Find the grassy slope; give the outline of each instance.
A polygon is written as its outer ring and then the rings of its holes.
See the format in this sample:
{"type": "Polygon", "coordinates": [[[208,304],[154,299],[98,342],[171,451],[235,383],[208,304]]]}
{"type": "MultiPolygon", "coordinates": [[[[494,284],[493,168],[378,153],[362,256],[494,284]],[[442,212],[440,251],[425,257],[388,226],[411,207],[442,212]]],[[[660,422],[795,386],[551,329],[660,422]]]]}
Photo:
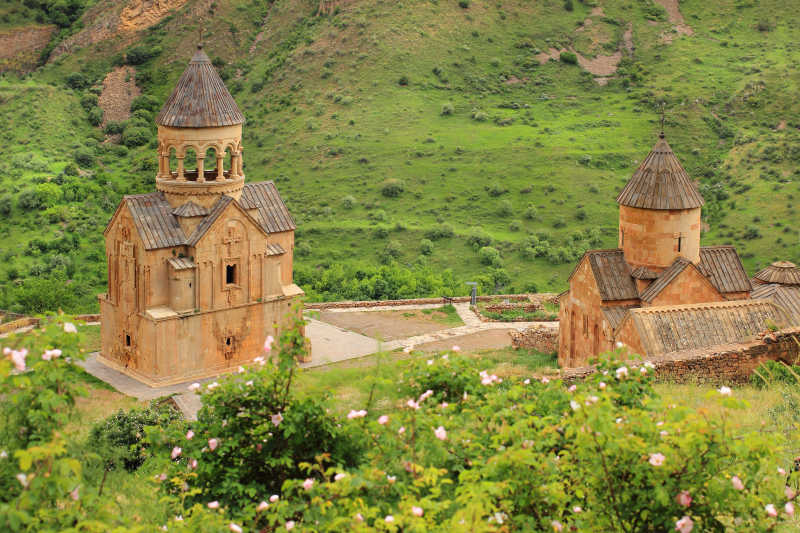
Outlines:
{"type": "MultiPolygon", "coordinates": [[[[246,115],[246,170],[249,180],[275,179],[300,226],[297,241],[310,243],[311,254],[296,261],[300,268],[342,263],[375,263],[389,239],[403,245],[402,264],[419,262],[419,243],[426,230],[449,221],[458,235],[437,242],[432,257],[422,260],[437,268],[451,268],[464,281],[485,269],[463,235],[476,224],[491,232],[513,282],[509,289],[561,290],[573,261],[553,265],[544,258],[524,259],[520,252],[529,233],[550,232],[554,246],[564,245],[575,230],[603,229],[603,246],[616,246],[616,194],[654,142],[658,126],[654,105],[664,98],[668,103],[667,136],[689,172],[705,184],[714,184],[728,196],[703,239],[705,244],[730,243],[738,245],[749,272],[776,258],[800,260],[794,217],[793,146],[797,141],[797,47],[793,40],[799,17],[776,0],[757,3],[738,0],[681,2],[681,12],[696,34],[665,44],[660,37],[672,24],[645,20],[649,0],[599,2],[611,24],[593,16],[593,27],[612,39],[605,48],[617,48],[627,23],[633,24],[634,64],[625,70],[641,72],[628,89],[620,79],[600,88],[579,67],[558,63],[529,67],[535,50],[572,43],[583,54],[590,54],[592,41],[573,29],[590,14],[590,7],[576,2],[574,12],[565,12],[562,2],[507,1],[500,4],[474,1],[469,9],[460,9],[456,1],[349,2],[335,18],[313,18],[314,1],[280,0],[268,7],[238,0],[221,3],[207,27],[207,50],[229,62],[229,86],[246,115]],[[402,179],[406,190],[399,198],[383,198],[379,185],[387,178],[402,179]],[[510,191],[496,198],[486,189],[497,182],[510,191]],[[521,215],[528,205],[536,206],[539,217],[529,221],[521,215]],[[510,201],[515,212],[509,216],[497,213],[503,200],[510,201]],[[756,225],[763,237],[746,240],[745,229],[756,225]],[[472,109],[484,110],[490,120],[472,121],[472,109]],[[357,201],[354,209],[344,209],[341,198],[350,195],[357,201]],[[453,103],[454,114],[443,117],[440,112],[444,103],[453,103]],[[390,229],[387,239],[374,235],[380,225],[390,229]],[[514,118],[512,125],[498,126],[495,119],[514,118]],[[518,84],[504,83],[512,75],[528,81],[518,84]],[[768,23],[771,31],[758,31],[758,22],[768,23]],[[511,220],[520,220],[520,230],[510,230],[511,220]],[[400,76],[408,76],[409,86],[398,85],[400,76]],[[262,40],[250,51],[255,38],[263,29],[262,40]],[[575,218],[580,207],[586,219],[575,218]],[[566,227],[553,228],[562,218],[566,227]]],[[[47,128],[12,119],[15,139],[29,139],[28,145],[10,144],[12,153],[31,153],[47,162],[48,172],[27,172],[12,181],[6,172],[1,179],[5,190],[58,171],[91,131],[74,91],[63,89],[63,78],[78,69],[99,80],[110,67],[110,57],[125,47],[120,39],[80,50],[33,74],[22,92],[18,81],[5,81],[0,90],[15,97],[0,104],[6,123],[26,107],[46,102],[47,128]]],[[[155,156],[152,147],[141,147],[124,156],[99,153],[111,185],[108,206],[79,206],[80,216],[92,218],[80,233],[88,248],[98,249],[103,225],[120,193],[153,189],[147,172],[131,171],[139,160],[155,156]]],[[[144,34],[163,49],[148,93],[165,99],[191,52],[197,23],[185,14],[191,3],[181,13],[144,34]]],[[[0,223],[2,271],[13,265],[23,273],[38,259],[22,255],[20,248],[33,236],[53,237],[60,224],[43,224],[40,214],[16,212],[0,223]]],[[[77,260],[95,272],[79,280],[93,291],[102,290],[102,254],[83,249],[77,260]]]]}

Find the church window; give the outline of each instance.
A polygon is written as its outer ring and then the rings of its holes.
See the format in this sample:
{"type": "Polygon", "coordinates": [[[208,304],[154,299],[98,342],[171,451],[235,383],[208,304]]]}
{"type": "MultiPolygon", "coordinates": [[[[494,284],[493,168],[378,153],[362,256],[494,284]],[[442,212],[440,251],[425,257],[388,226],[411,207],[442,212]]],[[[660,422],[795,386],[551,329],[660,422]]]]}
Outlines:
{"type": "Polygon", "coordinates": [[[620,229],[620,242],[621,246],[625,246],[624,245],[625,234],[624,229],[620,229]]]}
{"type": "Polygon", "coordinates": [[[584,336],[588,336],[589,329],[588,322],[588,316],[585,315],[583,318],[583,334],[584,336]]]}
{"type": "Polygon", "coordinates": [[[131,336],[128,334],[126,334],[125,337],[125,343],[126,347],[130,347],[131,345],[131,336]]]}
{"type": "Polygon", "coordinates": [[[225,268],[225,279],[227,285],[233,285],[237,284],[237,264],[228,264],[225,268]]]}
{"type": "Polygon", "coordinates": [[[231,346],[232,344],[232,339],[231,337],[227,337],[226,340],[226,346],[231,346]]]}
{"type": "Polygon", "coordinates": [[[680,235],[678,236],[677,247],[677,251],[680,252],[682,251],[682,236],[680,235]]]}

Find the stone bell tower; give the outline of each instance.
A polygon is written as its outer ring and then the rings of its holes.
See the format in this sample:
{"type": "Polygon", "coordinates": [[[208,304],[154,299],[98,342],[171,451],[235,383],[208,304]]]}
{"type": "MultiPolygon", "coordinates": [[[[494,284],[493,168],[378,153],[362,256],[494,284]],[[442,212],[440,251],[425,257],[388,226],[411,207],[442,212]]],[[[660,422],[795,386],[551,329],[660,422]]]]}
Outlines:
{"type": "Polygon", "coordinates": [[[246,120],[200,44],[198,48],[157,118],[159,149],[159,169],[156,181],[156,189],[163,192],[168,203],[176,209],[190,202],[207,210],[224,194],[239,201],[245,181],[242,162],[242,125],[246,120]],[[190,150],[196,154],[196,168],[187,169],[185,159],[190,150]]]}
{"type": "Polygon", "coordinates": [[[701,206],[705,203],[697,188],[672,151],[662,132],[654,147],[635,172],[617,198],[619,206],[619,246],[623,251],[625,260],[632,268],[643,267],[657,273],[670,266],[677,257],[682,257],[697,265],[700,261],[701,206]]]}

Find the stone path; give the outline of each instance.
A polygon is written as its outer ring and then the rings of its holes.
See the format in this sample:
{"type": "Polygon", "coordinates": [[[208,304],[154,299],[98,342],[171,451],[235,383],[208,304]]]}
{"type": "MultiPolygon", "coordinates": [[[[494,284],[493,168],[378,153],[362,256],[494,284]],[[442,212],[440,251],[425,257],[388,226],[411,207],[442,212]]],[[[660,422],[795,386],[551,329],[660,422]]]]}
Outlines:
{"type": "MultiPolygon", "coordinates": [[[[391,351],[402,348],[417,346],[433,342],[451,340],[455,346],[459,337],[490,330],[504,330],[515,329],[521,331],[536,324],[543,324],[538,322],[482,322],[470,308],[469,303],[456,303],[454,306],[464,325],[439,331],[383,343],[372,338],[313,319],[307,319],[306,334],[312,345],[312,361],[298,365],[303,368],[313,369],[343,361],[361,358],[383,351],[391,351]]],[[[202,406],[199,396],[188,391],[187,387],[194,381],[205,383],[215,379],[194,380],[159,388],[153,388],[104,365],[97,360],[97,353],[91,353],[85,361],[77,363],[89,373],[114,387],[121,393],[146,401],[165,396],[173,395],[173,399],[187,420],[196,420],[197,413],[202,406]]],[[[399,306],[366,308],[337,309],[336,312],[353,312],[397,310],[399,306]]],[[[401,306],[400,309],[424,309],[442,306],[439,303],[433,305],[401,306]]]]}

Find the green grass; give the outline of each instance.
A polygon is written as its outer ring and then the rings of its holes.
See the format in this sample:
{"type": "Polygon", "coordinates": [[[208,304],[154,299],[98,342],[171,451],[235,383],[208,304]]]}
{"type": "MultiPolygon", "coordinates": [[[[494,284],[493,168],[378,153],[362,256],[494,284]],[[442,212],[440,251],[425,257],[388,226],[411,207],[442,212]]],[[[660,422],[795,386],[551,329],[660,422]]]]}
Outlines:
{"type": "MultiPolygon", "coordinates": [[[[649,2],[607,1],[602,4],[606,19],[592,23],[608,42],[595,44],[586,32],[573,31],[591,12],[582,2],[566,13],[561,2],[510,1],[461,9],[451,1],[377,2],[373,0],[346,4],[334,18],[313,18],[314,2],[279,0],[272,5],[237,0],[221,3],[207,27],[206,48],[211,56],[222,58],[229,86],[247,118],[244,142],[247,180],[274,179],[298,223],[297,242],[311,252],[295,259],[299,278],[314,279],[332,265],[375,265],[390,240],[401,250],[399,264],[452,270],[460,284],[488,271],[466,239],[470,227],[481,226],[492,238],[510,282],[499,291],[562,291],[577,256],[587,247],[616,247],[617,208],[614,197],[655,142],[658,126],[657,103],[667,101],[667,138],[691,175],[700,182],[707,201],[704,244],[735,244],[749,273],[776,259],[800,260],[794,196],[800,194],[797,176],[799,49],[795,37],[800,15],[778,1],[681,2],[680,10],[695,34],[665,44],[660,37],[672,27],[667,21],[647,22],[649,2]],[[606,86],[599,86],[579,67],[555,61],[538,67],[532,59],[537,50],[570,45],[583,55],[608,54],[619,46],[628,23],[633,27],[634,56],[606,86]],[[432,255],[420,254],[420,243],[428,230],[451,223],[456,236],[435,241],[432,255]],[[534,258],[525,252],[532,234],[562,253],[534,258]],[[405,192],[391,199],[381,195],[380,185],[387,179],[402,179],[405,192]],[[269,20],[263,40],[249,53],[262,20],[269,20]],[[600,230],[599,242],[590,245],[584,235],[591,229],[600,230]],[[760,20],[774,21],[771,31],[758,31],[760,20]],[[473,120],[473,109],[485,113],[487,121],[473,120]],[[451,116],[440,113],[445,102],[454,106],[451,116]],[[530,205],[536,209],[536,218],[524,218],[530,205]],[[346,196],[356,200],[349,210],[342,202],[346,196]],[[508,85],[511,75],[525,82],[508,85]],[[508,200],[512,214],[501,212],[508,200]]],[[[64,88],[64,79],[76,70],[100,81],[123,46],[113,38],[69,53],[20,82],[13,78],[0,82],[0,117],[9,125],[7,151],[0,170],[0,184],[16,202],[23,189],[56,176],[72,159],[77,147],[89,147],[98,157],[85,181],[96,185],[99,192],[57,205],[56,212],[15,210],[0,221],[0,285],[15,271],[21,279],[54,275],[55,253],[26,253],[34,236],[50,241],[65,233],[78,235],[81,245],[70,257],[75,265],[76,310],[96,310],[95,293],[104,291],[105,273],[102,231],[121,194],[154,190],[155,145],[123,151],[102,143],[79,103],[84,92],[64,88]],[[19,162],[30,153],[33,163],[19,162]]],[[[143,33],[140,42],[163,48],[162,54],[138,70],[151,76],[141,83],[145,93],[164,100],[191,54],[192,18],[180,15],[196,3],[192,0],[174,17],[143,33]]]]}
{"type": "Polygon", "coordinates": [[[456,309],[451,303],[438,308],[420,310],[423,314],[428,316],[435,322],[452,327],[463,325],[463,321],[458,314],[456,309]]]}

